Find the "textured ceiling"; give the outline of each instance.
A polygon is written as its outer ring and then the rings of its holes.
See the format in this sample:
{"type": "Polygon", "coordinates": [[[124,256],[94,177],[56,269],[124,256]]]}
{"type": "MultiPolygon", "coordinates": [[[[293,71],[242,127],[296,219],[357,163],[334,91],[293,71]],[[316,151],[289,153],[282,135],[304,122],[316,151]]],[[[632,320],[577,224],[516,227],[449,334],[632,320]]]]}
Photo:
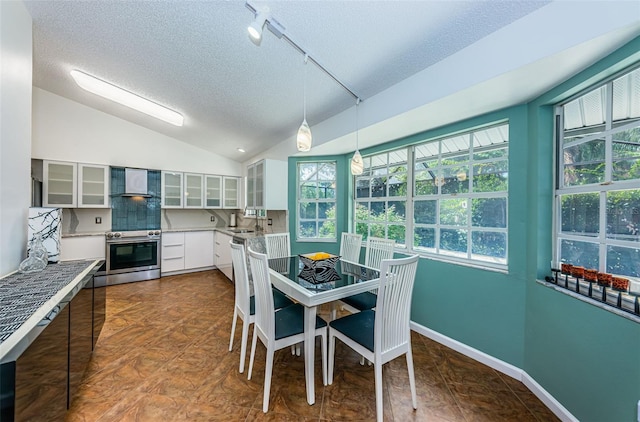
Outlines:
{"type": "MultiPolygon", "coordinates": [[[[301,122],[303,109],[304,57],[285,40],[277,38],[265,29],[261,46],[257,47],[248,40],[246,30],[254,15],[241,1],[24,1],[33,18],[34,36],[34,85],[41,88],[180,140],[238,161],[244,161],[294,136],[301,122]],[[178,128],[109,102],[79,89],[68,74],[74,67],[180,112],[185,116],[185,126],[178,128]],[[247,154],[238,153],[238,146],[247,149],[247,154]]],[[[479,41],[491,34],[548,5],[548,1],[475,1],[291,1],[251,2],[254,8],[268,6],[273,16],[286,30],[286,34],[366,102],[370,98],[479,41]]],[[[307,120],[312,127],[354,106],[354,98],[310,62],[307,66],[307,120]]],[[[470,63],[466,72],[473,72],[483,63],[470,63]]],[[[339,152],[324,148],[323,153],[339,152]]]]}

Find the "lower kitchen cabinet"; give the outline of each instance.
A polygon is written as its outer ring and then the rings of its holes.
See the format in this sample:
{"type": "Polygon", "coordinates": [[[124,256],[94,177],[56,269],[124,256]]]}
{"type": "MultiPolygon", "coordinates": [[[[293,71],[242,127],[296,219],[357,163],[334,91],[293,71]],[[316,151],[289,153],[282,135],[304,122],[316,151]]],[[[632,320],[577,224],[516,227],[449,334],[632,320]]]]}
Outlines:
{"type": "Polygon", "coordinates": [[[230,243],[233,237],[221,232],[215,232],[215,252],[216,260],[215,264],[217,268],[227,276],[231,280],[233,280],[233,274],[231,250],[230,243]]]}
{"type": "Polygon", "coordinates": [[[60,260],[96,259],[105,259],[106,252],[104,235],[90,235],[86,236],[70,236],[61,238],[60,251],[60,260]]]}
{"type": "Polygon", "coordinates": [[[188,232],[177,232],[163,233],[162,238],[162,253],[161,274],[165,275],[204,270],[213,268],[214,264],[214,231],[190,231],[188,232]]]}
{"type": "Polygon", "coordinates": [[[105,288],[94,288],[93,276],[91,275],[79,285],[84,285],[69,302],[64,300],[49,313],[28,336],[34,338],[30,345],[14,360],[0,364],[0,418],[1,422],[26,421],[62,421],[80,385],[91,356],[95,342],[104,322],[105,298],[105,288]]]}

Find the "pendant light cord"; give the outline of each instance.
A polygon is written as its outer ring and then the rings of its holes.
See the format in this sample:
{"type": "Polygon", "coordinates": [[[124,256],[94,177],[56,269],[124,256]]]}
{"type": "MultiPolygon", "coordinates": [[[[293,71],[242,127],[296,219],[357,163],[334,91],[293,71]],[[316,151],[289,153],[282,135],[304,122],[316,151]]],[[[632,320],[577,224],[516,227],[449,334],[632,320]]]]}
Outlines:
{"type": "Polygon", "coordinates": [[[360,150],[359,149],[359,115],[358,110],[359,108],[360,98],[356,98],[356,145],[356,151],[360,150]]]}
{"type": "Polygon", "coordinates": [[[309,55],[305,54],[304,62],[305,66],[304,76],[303,97],[303,120],[306,121],[306,88],[307,70],[307,66],[308,56],[309,55]]]}

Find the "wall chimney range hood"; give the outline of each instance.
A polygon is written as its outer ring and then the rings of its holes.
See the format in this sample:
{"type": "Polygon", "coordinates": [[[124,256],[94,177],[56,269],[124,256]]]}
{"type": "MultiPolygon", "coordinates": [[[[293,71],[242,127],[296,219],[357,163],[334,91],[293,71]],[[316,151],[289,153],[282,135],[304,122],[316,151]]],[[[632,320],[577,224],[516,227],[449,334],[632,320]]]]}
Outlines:
{"type": "Polygon", "coordinates": [[[152,197],[148,194],[147,175],[147,170],[143,169],[125,168],[125,191],[121,196],[128,197],[152,197]]]}

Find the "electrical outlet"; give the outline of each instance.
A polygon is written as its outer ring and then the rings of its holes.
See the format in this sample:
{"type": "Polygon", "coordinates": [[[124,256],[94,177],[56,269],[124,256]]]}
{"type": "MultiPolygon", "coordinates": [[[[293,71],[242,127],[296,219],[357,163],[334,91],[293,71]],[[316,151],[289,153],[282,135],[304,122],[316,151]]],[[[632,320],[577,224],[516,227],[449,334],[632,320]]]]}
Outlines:
{"type": "Polygon", "coordinates": [[[102,218],[100,217],[96,217],[95,220],[95,224],[102,224],[102,218]]]}
{"type": "Polygon", "coordinates": [[[268,225],[271,226],[273,222],[271,218],[269,218],[268,221],[268,225]]]}
{"type": "Polygon", "coordinates": [[[210,220],[211,222],[215,222],[215,216],[210,216],[210,220]]]}

